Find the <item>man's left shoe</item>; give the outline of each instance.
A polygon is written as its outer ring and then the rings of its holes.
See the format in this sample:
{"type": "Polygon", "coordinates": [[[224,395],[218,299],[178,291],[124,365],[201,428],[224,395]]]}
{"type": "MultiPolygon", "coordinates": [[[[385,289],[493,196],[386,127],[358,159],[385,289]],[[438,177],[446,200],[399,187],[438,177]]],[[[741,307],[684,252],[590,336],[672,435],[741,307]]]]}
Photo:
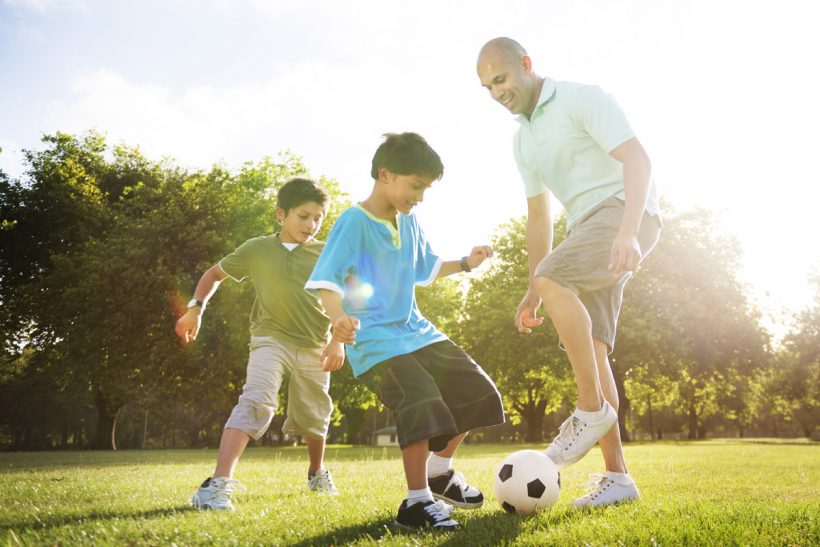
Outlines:
{"type": "Polygon", "coordinates": [[[325,469],[319,469],[312,475],[308,475],[308,485],[311,490],[318,493],[328,495],[338,495],[339,491],[334,484],[330,472],[325,469]]]}
{"type": "Polygon", "coordinates": [[[484,499],[482,493],[477,489],[467,484],[462,474],[451,469],[446,474],[438,477],[428,478],[428,484],[434,498],[444,501],[458,508],[471,509],[478,508],[482,506],[484,499]]]}
{"type": "Polygon", "coordinates": [[[621,474],[611,474],[608,472],[603,474],[589,474],[590,480],[587,484],[591,489],[588,493],[574,501],[572,505],[577,508],[588,507],[594,507],[615,504],[637,499],[641,496],[632,478],[621,474]]]}

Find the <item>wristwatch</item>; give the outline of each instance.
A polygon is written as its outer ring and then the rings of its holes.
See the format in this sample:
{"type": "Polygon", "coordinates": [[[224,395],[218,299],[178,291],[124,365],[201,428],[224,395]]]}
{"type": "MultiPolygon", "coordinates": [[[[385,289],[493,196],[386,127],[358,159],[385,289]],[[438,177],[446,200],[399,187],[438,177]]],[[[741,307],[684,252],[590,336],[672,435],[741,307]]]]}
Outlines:
{"type": "Polygon", "coordinates": [[[463,257],[462,257],[460,262],[461,270],[464,272],[469,272],[472,270],[471,269],[467,260],[468,258],[469,257],[465,256],[463,257]]]}
{"type": "Polygon", "coordinates": [[[205,305],[202,301],[192,298],[186,305],[188,309],[194,308],[195,307],[199,307],[204,309],[205,305]]]}

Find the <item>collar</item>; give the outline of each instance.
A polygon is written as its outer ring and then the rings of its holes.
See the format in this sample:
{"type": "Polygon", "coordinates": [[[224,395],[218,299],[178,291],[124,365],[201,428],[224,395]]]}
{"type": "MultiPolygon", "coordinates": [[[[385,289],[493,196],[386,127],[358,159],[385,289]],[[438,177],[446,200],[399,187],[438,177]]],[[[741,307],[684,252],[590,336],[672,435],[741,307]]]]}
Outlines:
{"type": "Polygon", "coordinates": [[[556,81],[548,77],[544,77],[541,91],[538,100],[531,116],[529,118],[524,114],[520,114],[515,118],[520,124],[529,123],[539,110],[543,109],[544,105],[546,104],[554,97],[556,89],[556,81]]]}
{"type": "Polygon", "coordinates": [[[397,227],[394,227],[390,221],[377,217],[363,207],[360,203],[356,203],[354,207],[364,213],[370,219],[384,226],[388,229],[391,239],[392,244],[399,249],[401,248],[401,238],[399,226],[401,214],[400,213],[396,215],[396,223],[397,227]]]}

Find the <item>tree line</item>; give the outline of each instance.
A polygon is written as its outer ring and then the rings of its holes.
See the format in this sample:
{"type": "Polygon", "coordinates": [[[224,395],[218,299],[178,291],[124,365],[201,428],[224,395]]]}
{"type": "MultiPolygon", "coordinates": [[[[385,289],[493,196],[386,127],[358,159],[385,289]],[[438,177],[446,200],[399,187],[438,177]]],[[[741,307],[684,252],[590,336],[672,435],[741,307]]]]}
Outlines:
{"type": "MultiPolygon", "coordinates": [[[[254,294],[249,283],[226,283],[212,301],[196,343],[182,347],[172,329],[201,272],[249,238],[275,232],[275,193],[286,179],[308,173],[302,160],[290,153],[245,164],[236,171],[217,164],[207,171],[189,171],[169,160],[149,161],[135,148],[109,145],[100,134],[71,135],[59,133],[43,137],[41,149],[24,151],[26,170],[19,179],[0,174],[0,448],[13,450],[216,446],[224,421],[242,389],[247,356],[249,312],[254,294]]],[[[722,235],[714,217],[705,210],[677,211],[667,207],[660,244],[627,287],[612,364],[621,400],[620,425],[624,439],[703,438],[709,435],[815,436],[820,415],[820,281],[816,280],[815,300],[794,317],[790,331],[776,347],[737,272],[741,255],[738,241],[722,235]]],[[[489,268],[465,281],[446,279],[416,291],[422,312],[479,361],[499,385],[510,423],[473,434],[473,441],[543,441],[573,404],[575,390],[568,362],[549,323],[527,336],[513,329],[513,312],[527,285],[523,219],[513,219],[496,230],[493,243],[496,254],[489,268]]],[[[346,367],[331,378],[335,410],[330,442],[363,443],[373,430],[389,423],[389,415],[346,367]]],[[[321,179],[332,199],[319,239],[324,238],[336,217],[351,203],[336,180],[321,179]]],[[[276,437],[279,415],[264,442],[283,441],[276,437]]],[[[556,222],[556,241],[564,237],[564,220],[556,222]]]]}

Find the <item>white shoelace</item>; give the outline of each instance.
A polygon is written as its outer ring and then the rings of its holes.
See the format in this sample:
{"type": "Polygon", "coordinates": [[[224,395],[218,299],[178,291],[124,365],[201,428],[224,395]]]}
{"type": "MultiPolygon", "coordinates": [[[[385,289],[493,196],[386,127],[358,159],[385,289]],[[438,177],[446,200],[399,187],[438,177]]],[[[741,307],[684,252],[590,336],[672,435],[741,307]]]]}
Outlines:
{"type": "Polygon", "coordinates": [[[585,485],[590,491],[581,498],[586,499],[593,499],[605,491],[611,484],[615,484],[613,480],[603,474],[589,474],[587,483],[585,485]]]}
{"type": "Polygon", "coordinates": [[[239,481],[235,479],[226,479],[214,483],[213,499],[217,501],[225,502],[230,501],[233,490],[246,491],[246,487],[239,481]]]}
{"type": "Polygon", "coordinates": [[[558,433],[554,439],[553,442],[563,449],[567,449],[577,440],[582,428],[578,427],[583,425],[583,422],[574,416],[570,416],[561,426],[558,433]]]}
{"type": "Polygon", "coordinates": [[[439,500],[425,507],[425,511],[438,522],[441,521],[448,520],[452,513],[453,513],[454,507],[440,500],[439,500]]]}
{"type": "Polygon", "coordinates": [[[480,492],[467,484],[462,473],[454,471],[453,475],[450,481],[450,483],[458,486],[462,493],[464,497],[477,495],[480,492]]]}

